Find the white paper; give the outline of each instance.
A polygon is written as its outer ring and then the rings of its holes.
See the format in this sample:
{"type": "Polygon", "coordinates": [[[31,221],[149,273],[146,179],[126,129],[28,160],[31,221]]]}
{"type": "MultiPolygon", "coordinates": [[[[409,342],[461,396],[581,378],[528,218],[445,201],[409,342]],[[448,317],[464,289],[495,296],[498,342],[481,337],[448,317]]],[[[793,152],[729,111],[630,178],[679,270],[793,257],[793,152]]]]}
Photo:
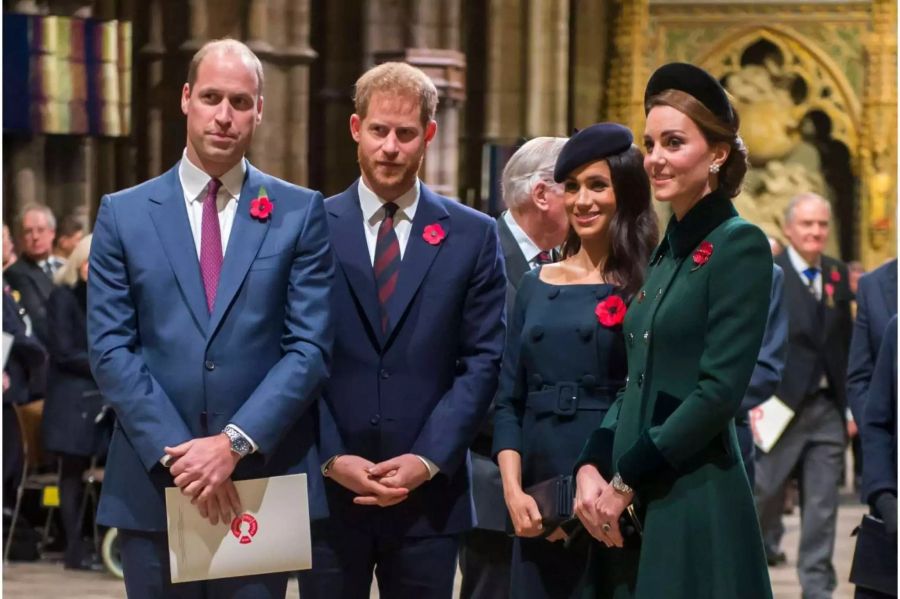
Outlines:
{"type": "Polygon", "coordinates": [[[175,487],[167,488],[165,494],[167,515],[171,579],[173,583],[307,569],[311,569],[311,543],[306,474],[298,474],[234,482],[244,511],[240,518],[230,523],[211,524],[199,514],[197,507],[175,487]]]}
{"type": "Polygon", "coordinates": [[[6,332],[2,332],[2,368],[5,369],[10,353],[14,340],[14,335],[6,332]]]}
{"type": "Polygon", "coordinates": [[[749,419],[755,443],[762,451],[768,453],[781,436],[794,415],[794,411],[776,396],[772,397],[758,406],[750,410],[749,419]]]}

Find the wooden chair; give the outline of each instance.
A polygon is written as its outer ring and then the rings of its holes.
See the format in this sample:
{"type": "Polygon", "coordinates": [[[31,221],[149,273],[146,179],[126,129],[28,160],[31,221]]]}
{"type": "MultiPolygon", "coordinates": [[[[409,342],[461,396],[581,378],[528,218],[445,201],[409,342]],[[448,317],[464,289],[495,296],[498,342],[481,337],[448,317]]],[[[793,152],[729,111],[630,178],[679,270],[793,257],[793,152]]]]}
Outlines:
{"type": "MultiPolygon", "coordinates": [[[[40,437],[41,422],[43,414],[44,401],[40,400],[25,404],[13,406],[19,427],[22,446],[23,464],[22,475],[16,490],[16,501],[10,525],[4,553],[4,561],[8,561],[16,526],[18,523],[25,491],[30,490],[36,490],[40,491],[49,486],[58,486],[60,476],[59,461],[55,473],[43,473],[39,472],[44,457],[41,448],[40,437]]],[[[48,539],[53,511],[54,507],[48,507],[41,540],[42,546],[46,545],[48,539]]]]}

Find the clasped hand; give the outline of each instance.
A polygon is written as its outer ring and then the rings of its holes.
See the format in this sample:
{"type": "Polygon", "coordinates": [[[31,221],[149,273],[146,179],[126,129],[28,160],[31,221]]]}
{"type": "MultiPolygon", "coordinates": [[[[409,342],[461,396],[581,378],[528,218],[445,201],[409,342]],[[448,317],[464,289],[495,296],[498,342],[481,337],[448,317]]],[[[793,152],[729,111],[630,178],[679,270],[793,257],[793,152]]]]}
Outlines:
{"type": "Polygon", "coordinates": [[[619,526],[619,518],[633,499],[633,493],[623,494],[616,491],[600,474],[596,467],[590,464],[584,464],[578,471],[576,477],[576,494],[574,505],[576,515],[590,534],[608,547],[623,547],[624,541],[619,526]]]}
{"type": "Polygon", "coordinates": [[[367,505],[386,507],[397,504],[405,500],[411,492],[428,480],[429,472],[422,460],[413,454],[404,454],[377,464],[359,456],[351,455],[341,455],[332,463],[329,475],[335,482],[355,493],[354,504],[367,505]]]}
{"type": "Polygon", "coordinates": [[[169,469],[175,484],[184,495],[192,497],[192,504],[196,505],[201,515],[213,524],[217,524],[220,520],[226,523],[242,512],[238,494],[230,477],[239,458],[231,449],[231,442],[225,434],[219,434],[214,436],[192,439],[175,447],[165,447],[166,454],[171,460],[169,469]]]}

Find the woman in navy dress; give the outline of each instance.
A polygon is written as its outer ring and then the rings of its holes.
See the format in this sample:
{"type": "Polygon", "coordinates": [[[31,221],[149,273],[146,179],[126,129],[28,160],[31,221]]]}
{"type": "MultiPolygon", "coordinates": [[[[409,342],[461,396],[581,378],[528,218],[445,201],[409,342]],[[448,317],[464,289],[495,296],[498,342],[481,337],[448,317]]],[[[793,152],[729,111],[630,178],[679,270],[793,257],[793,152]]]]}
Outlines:
{"type": "Polygon", "coordinates": [[[518,598],[568,598],[574,594],[587,560],[587,542],[567,544],[563,529],[546,530],[536,501],[523,489],[559,475],[570,474],[587,438],[602,419],[626,377],[625,349],[620,324],[629,298],[643,284],[643,268],[658,236],[656,218],[651,206],[649,182],[642,166],[643,157],[627,127],[603,122],[581,130],[566,143],[556,163],[554,179],[563,184],[570,227],[561,262],[533,270],[522,279],[510,321],[495,418],[493,452],[500,466],[506,504],[516,533],[511,571],[511,596],[518,598]]]}

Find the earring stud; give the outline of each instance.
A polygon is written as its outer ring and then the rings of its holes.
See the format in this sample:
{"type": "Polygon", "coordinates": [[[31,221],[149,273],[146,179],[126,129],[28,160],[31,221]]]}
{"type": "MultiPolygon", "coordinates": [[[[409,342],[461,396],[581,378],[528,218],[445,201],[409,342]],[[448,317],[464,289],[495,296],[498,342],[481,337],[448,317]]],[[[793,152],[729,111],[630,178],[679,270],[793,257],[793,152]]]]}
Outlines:
{"type": "Polygon", "coordinates": [[[712,163],[709,167],[709,172],[713,174],[718,174],[720,170],[720,165],[716,163],[712,163]]]}

